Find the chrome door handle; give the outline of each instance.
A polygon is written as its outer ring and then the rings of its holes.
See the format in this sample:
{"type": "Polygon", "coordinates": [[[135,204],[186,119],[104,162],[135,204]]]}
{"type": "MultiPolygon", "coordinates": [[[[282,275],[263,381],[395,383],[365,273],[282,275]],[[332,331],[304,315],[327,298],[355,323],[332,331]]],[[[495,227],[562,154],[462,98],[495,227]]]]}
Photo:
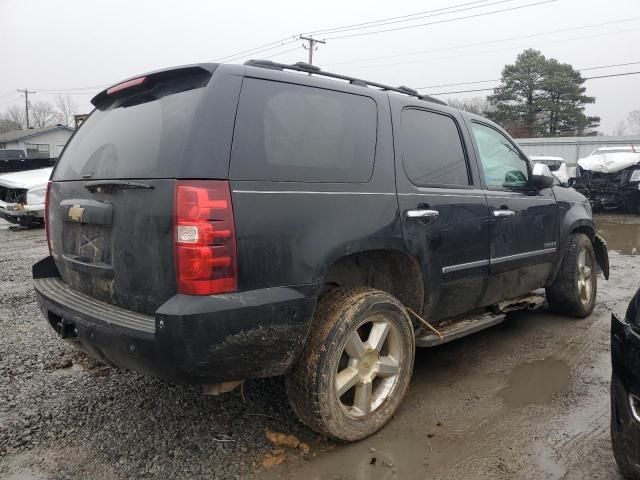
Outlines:
{"type": "Polygon", "coordinates": [[[513,216],[517,213],[516,212],[509,210],[499,209],[501,210],[494,210],[493,212],[493,216],[496,217],[504,217],[513,216]]]}
{"type": "Polygon", "coordinates": [[[407,210],[406,213],[407,218],[436,218],[439,216],[439,212],[435,210],[423,209],[415,209],[413,210],[407,210]]]}

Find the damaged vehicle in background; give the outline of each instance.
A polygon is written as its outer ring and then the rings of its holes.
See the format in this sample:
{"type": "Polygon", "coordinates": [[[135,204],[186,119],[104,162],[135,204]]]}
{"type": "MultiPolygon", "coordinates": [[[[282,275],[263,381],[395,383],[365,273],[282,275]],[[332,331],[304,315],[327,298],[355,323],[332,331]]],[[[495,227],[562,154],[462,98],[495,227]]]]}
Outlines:
{"type": "Polygon", "coordinates": [[[530,156],[527,157],[530,159],[533,164],[543,164],[547,166],[553,175],[559,182],[563,186],[569,186],[571,178],[566,162],[563,157],[547,156],[530,156]]]}
{"type": "Polygon", "coordinates": [[[45,168],[11,173],[0,175],[0,218],[7,220],[11,223],[29,227],[34,226],[42,226],[44,222],[44,215],[47,184],[53,168],[45,168]]]}
{"type": "Polygon", "coordinates": [[[640,145],[630,145],[615,147],[602,147],[595,150],[588,156],[578,160],[579,174],[574,186],[589,199],[594,208],[610,209],[621,208],[628,213],[640,214],[640,145]]]}

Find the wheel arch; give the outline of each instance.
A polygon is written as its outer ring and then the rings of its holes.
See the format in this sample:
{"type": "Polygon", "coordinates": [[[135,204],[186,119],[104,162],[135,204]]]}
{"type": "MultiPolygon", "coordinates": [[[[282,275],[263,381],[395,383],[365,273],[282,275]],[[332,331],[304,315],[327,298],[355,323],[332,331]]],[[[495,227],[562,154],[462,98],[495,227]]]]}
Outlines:
{"type": "Polygon", "coordinates": [[[347,287],[371,287],[388,293],[394,296],[404,305],[417,311],[421,311],[424,303],[425,291],[421,262],[414,256],[405,251],[394,248],[380,248],[361,251],[340,256],[328,265],[323,277],[324,289],[334,286],[347,287]]]}
{"type": "Polygon", "coordinates": [[[572,234],[581,233],[586,234],[593,243],[595,235],[595,227],[592,219],[576,219],[560,231],[560,244],[558,250],[558,256],[557,261],[550,276],[549,277],[545,286],[546,288],[554,282],[558,275],[565,256],[569,239],[572,234]]]}

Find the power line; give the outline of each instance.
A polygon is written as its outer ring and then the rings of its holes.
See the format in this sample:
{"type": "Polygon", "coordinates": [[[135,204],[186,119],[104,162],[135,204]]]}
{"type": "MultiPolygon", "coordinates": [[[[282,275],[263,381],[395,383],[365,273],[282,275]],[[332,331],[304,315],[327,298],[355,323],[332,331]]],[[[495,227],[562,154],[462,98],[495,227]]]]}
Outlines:
{"type": "Polygon", "coordinates": [[[480,3],[485,3],[489,0],[482,0],[461,4],[455,5],[448,7],[415,13],[401,16],[391,17],[375,21],[363,22],[344,26],[340,27],[335,27],[327,29],[308,32],[310,35],[317,34],[321,34],[332,33],[337,30],[348,29],[352,27],[358,27],[363,25],[367,25],[376,24],[383,21],[401,19],[434,12],[455,8],[461,6],[463,6],[480,3]]]}
{"type": "MultiPolygon", "coordinates": [[[[435,96],[452,94],[490,91],[494,90],[498,87],[493,87],[489,88],[473,89],[456,91],[440,92],[434,93],[430,92],[429,95],[435,96]]],[[[640,70],[635,72],[627,72],[615,74],[602,75],[598,76],[587,77],[583,77],[584,81],[605,78],[626,76],[640,74],[640,70]]]]}
{"type": "Polygon", "coordinates": [[[555,2],[557,0],[543,0],[540,1],[524,5],[486,12],[448,19],[439,20],[434,22],[430,22],[419,24],[392,28],[367,32],[356,33],[339,36],[327,37],[328,40],[342,39],[376,34],[421,27],[451,22],[473,18],[491,15],[504,12],[517,10],[534,6],[555,2]]]}
{"type": "Polygon", "coordinates": [[[311,34],[320,34],[324,35],[334,33],[343,33],[351,31],[378,27],[391,24],[402,23],[418,20],[423,18],[427,18],[455,13],[480,8],[484,8],[492,5],[516,1],[517,0],[501,0],[486,4],[488,0],[484,0],[479,2],[478,1],[441,8],[398,17],[392,17],[375,21],[368,22],[330,29],[311,32],[311,34]],[[453,9],[458,7],[466,7],[456,10],[453,9]],[[483,5],[474,5],[479,3],[486,3],[483,5]],[[450,11],[442,11],[444,10],[452,10],[450,11]]]}
{"type": "Polygon", "coordinates": [[[584,80],[589,80],[606,78],[633,75],[640,74],[640,70],[635,72],[629,72],[614,74],[605,75],[589,77],[584,77],[584,80]]]}
{"type": "Polygon", "coordinates": [[[231,61],[237,57],[240,58],[257,53],[256,50],[261,50],[267,47],[272,47],[267,49],[267,50],[275,48],[289,44],[297,40],[297,36],[290,36],[279,40],[262,45],[246,50],[245,50],[213,60],[213,62],[220,62],[231,61]]]}
{"type": "Polygon", "coordinates": [[[611,21],[574,27],[518,36],[480,42],[469,43],[446,47],[408,52],[390,55],[371,57],[360,59],[324,64],[323,67],[327,66],[340,65],[365,62],[372,60],[380,60],[399,57],[450,50],[472,46],[477,46],[503,42],[559,33],[615,24],[622,23],[626,23],[640,20],[640,17],[634,17],[611,21]]]}
{"type": "Polygon", "coordinates": [[[97,85],[81,87],[70,87],[64,88],[62,87],[58,88],[36,89],[43,92],[54,92],[65,91],[75,91],[95,89],[99,89],[107,87],[112,84],[103,84],[101,85],[97,85]]]}
{"type": "Polygon", "coordinates": [[[594,70],[598,69],[614,67],[625,66],[640,64],[640,61],[636,61],[632,62],[622,63],[602,66],[583,68],[577,69],[580,71],[594,70]]]}
{"type": "MultiPolygon", "coordinates": [[[[433,85],[421,87],[417,87],[418,90],[422,89],[433,88],[438,88],[452,86],[470,85],[475,84],[493,82],[498,82],[502,79],[489,79],[487,80],[482,80],[465,82],[444,84],[433,85]]],[[[582,68],[576,69],[579,71],[584,71],[616,67],[623,66],[635,65],[640,64],[640,61],[633,61],[635,62],[630,62],[614,64],[592,67],[582,68]]]]}
{"type": "Polygon", "coordinates": [[[281,55],[295,51],[299,51],[299,46],[296,46],[295,48],[287,50],[277,53],[267,56],[263,57],[264,60],[268,59],[281,55]]]}
{"type": "MultiPolygon", "coordinates": [[[[354,69],[382,67],[420,63],[456,58],[507,51],[533,47],[537,48],[542,45],[561,43],[569,41],[579,40],[615,34],[631,32],[638,32],[637,28],[620,30],[610,32],[604,32],[595,34],[578,36],[562,39],[552,40],[544,42],[531,43],[525,45],[513,46],[497,49],[484,50],[479,52],[461,53],[453,55],[438,57],[412,60],[408,61],[382,64],[351,67],[354,69]]],[[[466,46],[474,46],[470,44],[466,46]]]]}
{"type": "Polygon", "coordinates": [[[52,90],[44,92],[45,91],[40,91],[42,92],[50,94],[56,94],[77,95],[94,95],[97,93],[97,89],[93,89],[93,91],[64,91],[52,90]]]}
{"type": "MultiPolygon", "coordinates": [[[[213,60],[215,62],[228,62],[243,58],[291,44],[299,39],[301,36],[295,36],[286,37],[276,41],[267,43],[253,48],[241,51],[213,60]]],[[[398,21],[398,19],[406,17],[415,17],[427,13],[435,12],[443,10],[450,10],[458,7],[480,3],[484,3],[489,0],[480,0],[466,3],[429,11],[421,12],[400,17],[393,17],[376,21],[333,28],[311,32],[309,35],[317,34],[325,31],[330,32],[338,31],[345,32],[360,28],[365,24],[380,24],[384,25],[386,23],[380,23],[389,20],[393,20],[398,21]]],[[[515,0],[501,0],[484,6],[513,1],[515,0]]],[[[416,20],[414,18],[403,21],[416,20]]],[[[548,2],[557,0],[545,0],[548,2]]],[[[457,13],[455,11],[446,13],[457,13]]],[[[470,8],[480,8],[477,6],[470,8]]]]}

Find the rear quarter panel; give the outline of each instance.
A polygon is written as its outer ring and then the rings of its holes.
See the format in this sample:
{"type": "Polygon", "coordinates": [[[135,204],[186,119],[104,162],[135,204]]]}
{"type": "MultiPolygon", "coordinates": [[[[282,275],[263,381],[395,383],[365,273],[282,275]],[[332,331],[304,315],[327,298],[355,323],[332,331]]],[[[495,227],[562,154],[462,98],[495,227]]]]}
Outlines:
{"type": "MultiPolygon", "coordinates": [[[[386,94],[373,91],[370,96],[377,104],[377,134],[374,167],[370,180],[365,183],[343,183],[252,181],[230,179],[236,228],[239,276],[239,289],[246,290],[275,286],[321,283],[329,265],[340,257],[362,251],[381,248],[403,249],[402,233],[395,190],[392,133],[388,98],[386,94]]],[[[332,81],[316,80],[311,83],[304,77],[293,74],[289,77],[297,83],[368,96],[369,90],[332,81]]],[[[266,69],[265,76],[268,80],[270,72],[266,69]]]]}

